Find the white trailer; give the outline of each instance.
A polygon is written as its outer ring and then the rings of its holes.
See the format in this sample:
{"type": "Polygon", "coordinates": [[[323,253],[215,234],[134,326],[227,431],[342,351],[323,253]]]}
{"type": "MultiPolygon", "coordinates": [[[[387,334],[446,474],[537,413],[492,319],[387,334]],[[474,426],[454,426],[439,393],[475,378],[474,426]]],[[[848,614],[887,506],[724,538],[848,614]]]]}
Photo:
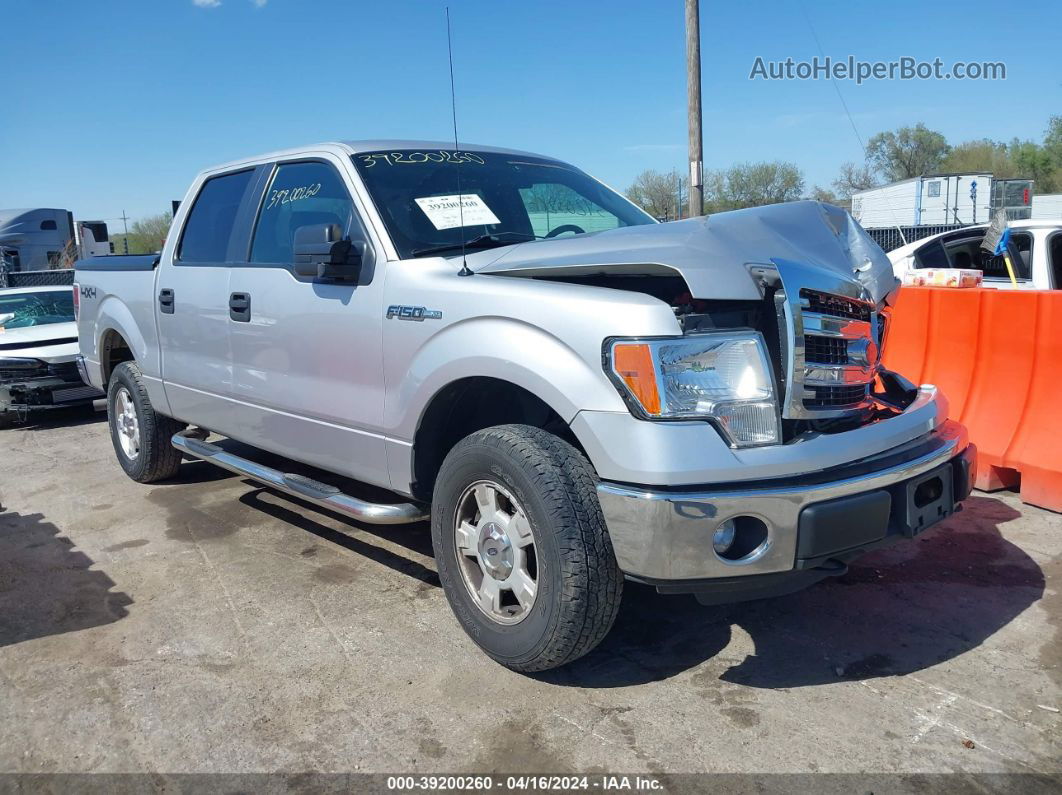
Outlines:
{"type": "Polygon", "coordinates": [[[852,197],[852,215],[866,228],[975,224],[987,222],[997,209],[1004,209],[1011,221],[1030,218],[1033,181],[1025,179],[994,179],[992,173],[952,173],[917,177],[854,193],[852,197]]]}
{"type": "Polygon", "coordinates": [[[1043,194],[1032,197],[1032,208],[1031,219],[1062,219],[1062,194],[1043,194]]]}
{"type": "Polygon", "coordinates": [[[852,197],[852,214],[865,228],[886,227],[977,223],[990,220],[993,178],[991,174],[938,174],[908,179],[880,187],[854,193],[852,197]]]}

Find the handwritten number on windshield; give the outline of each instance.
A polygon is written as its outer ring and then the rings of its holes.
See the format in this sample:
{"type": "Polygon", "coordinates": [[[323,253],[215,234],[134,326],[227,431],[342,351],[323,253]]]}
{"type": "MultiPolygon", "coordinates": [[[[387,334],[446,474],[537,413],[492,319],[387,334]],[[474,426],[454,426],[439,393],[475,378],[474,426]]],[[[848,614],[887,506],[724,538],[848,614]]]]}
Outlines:
{"type": "Polygon", "coordinates": [[[470,152],[437,150],[433,151],[399,152],[383,152],[358,155],[366,168],[372,167],[381,161],[389,165],[431,163],[468,163],[485,164],[484,160],[480,155],[470,152]]]}

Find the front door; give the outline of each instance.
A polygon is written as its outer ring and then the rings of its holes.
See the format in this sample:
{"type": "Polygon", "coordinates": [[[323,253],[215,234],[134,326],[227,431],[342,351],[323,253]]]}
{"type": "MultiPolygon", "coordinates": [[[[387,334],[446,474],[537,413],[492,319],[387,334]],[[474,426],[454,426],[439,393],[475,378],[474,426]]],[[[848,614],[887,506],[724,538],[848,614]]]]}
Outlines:
{"type": "Polygon", "coordinates": [[[320,159],[278,163],[264,192],[247,263],[231,270],[230,293],[240,308],[228,323],[232,353],[235,437],[285,456],[382,486],[389,483],[380,428],[383,403],[382,370],[382,277],[373,278],[375,252],[367,251],[359,284],[337,284],[294,274],[294,232],[302,226],[337,225],[339,234],[368,238],[343,172],[352,166],[323,155],[320,159]]]}

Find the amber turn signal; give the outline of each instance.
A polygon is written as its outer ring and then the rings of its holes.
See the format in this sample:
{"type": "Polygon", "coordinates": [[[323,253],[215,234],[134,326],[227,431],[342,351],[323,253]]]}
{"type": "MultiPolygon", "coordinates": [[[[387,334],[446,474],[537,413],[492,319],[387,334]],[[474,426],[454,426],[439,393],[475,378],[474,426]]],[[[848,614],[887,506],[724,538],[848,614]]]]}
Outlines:
{"type": "Polygon", "coordinates": [[[613,366],[614,371],[624,382],[630,391],[649,415],[658,415],[660,411],[660,398],[656,380],[656,373],[650,348],[647,344],[623,343],[614,346],[612,350],[613,366]]]}

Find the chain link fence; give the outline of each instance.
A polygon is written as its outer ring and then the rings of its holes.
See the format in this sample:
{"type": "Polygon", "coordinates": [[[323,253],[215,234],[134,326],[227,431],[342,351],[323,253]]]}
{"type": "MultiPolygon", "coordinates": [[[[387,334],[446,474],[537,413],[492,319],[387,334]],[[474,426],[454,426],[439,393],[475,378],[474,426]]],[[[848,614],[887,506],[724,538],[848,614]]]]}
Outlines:
{"type": "Polygon", "coordinates": [[[75,269],[69,268],[34,271],[16,271],[8,272],[0,269],[0,288],[17,287],[33,287],[73,285],[75,269]]]}
{"type": "Polygon", "coordinates": [[[970,224],[947,224],[943,225],[931,225],[875,228],[864,229],[881,247],[886,252],[896,249],[904,245],[904,238],[909,243],[940,233],[964,228],[970,224]]]}

